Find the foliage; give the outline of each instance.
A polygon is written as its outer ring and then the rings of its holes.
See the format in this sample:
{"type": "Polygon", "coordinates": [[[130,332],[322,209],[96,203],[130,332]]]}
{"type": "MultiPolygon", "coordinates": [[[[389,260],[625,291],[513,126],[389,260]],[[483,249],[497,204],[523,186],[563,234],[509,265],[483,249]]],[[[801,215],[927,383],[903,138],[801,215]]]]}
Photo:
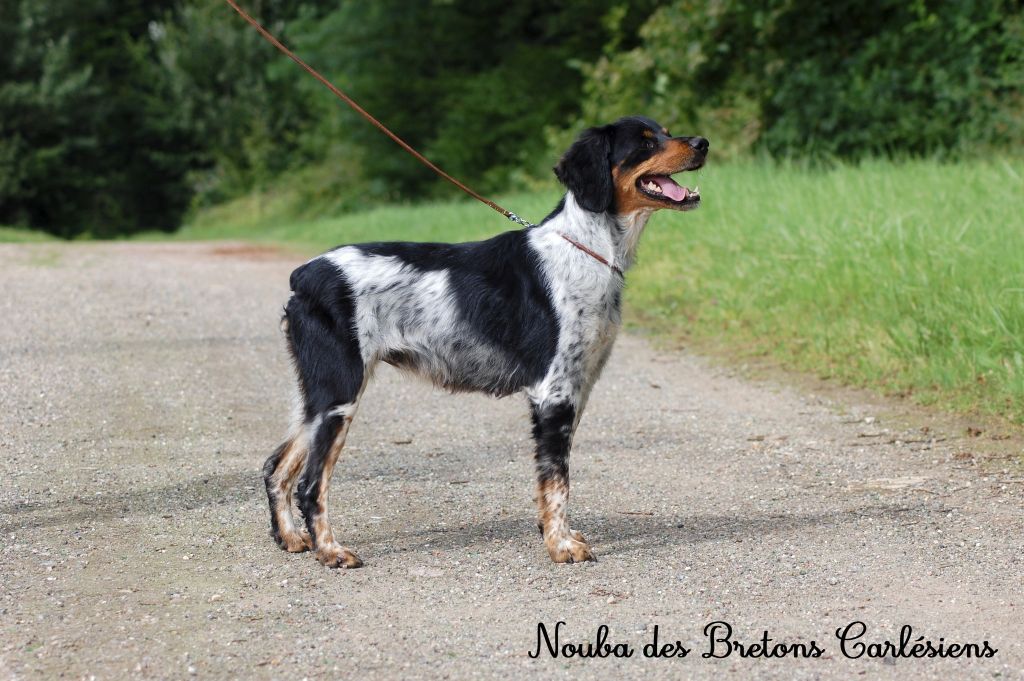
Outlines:
{"type": "MultiPolygon", "coordinates": [[[[276,177],[290,168],[299,166],[321,157],[320,150],[304,145],[320,111],[305,87],[308,83],[295,66],[267,44],[262,37],[222,2],[199,2],[186,4],[164,24],[159,46],[162,67],[173,92],[181,120],[202,144],[193,180],[204,204],[216,203],[249,191],[265,191],[276,177]]],[[[292,18],[309,5],[297,2],[275,1],[258,4],[267,27],[288,42],[292,18]]]]}
{"type": "Polygon", "coordinates": [[[611,50],[587,69],[585,120],[603,120],[636,110],[648,111],[674,128],[699,131],[713,140],[716,151],[735,156],[759,147],[775,155],[858,158],[880,154],[974,153],[1024,144],[1024,15],[1020,4],[1002,0],[973,0],[951,3],[932,0],[861,2],[854,0],[820,3],[803,0],[721,0],[714,2],[678,0],[659,9],[641,29],[642,44],[630,51],[611,50]]]}
{"type": "MultiPolygon", "coordinates": [[[[571,59],[595,59],[606,39],[601,17],[617,4],[610,0],[575,0],[561,4],[530,0],[511,4],[494,0],[438,0],[411,4],[403,0],[381,0],[371,3],[348,3],[320,15],[307,7],[287,28],[295,49],[407,142],[424,152],[443,169],[483,190],[502,189],[511,172],[545,152],[544,127],[563,126],[578,112],[582,77],[570,64],[571,59]]],[[[320,160],[331,155],[358,170],[344,176],[353,186],[336,188],[376,200],[400,200],[428,194],[442,186],[435,176],[316,84],[285,63],[286,72],[298,82],[307,100],[317,102],[316,126],[305,133],[305,148],[321,151],[320,160]]],[[[633,3],[623,16],[636,30],[654,0],[633,3]]]]}
{"type": "MultiPolygon", "coordinates": [[[[1010,0],[835,2],[800,0],[571,0],[567,2],[468,0],[342,2],[323,0],[246,0],[255,16],[386,124],[448,171],[486,193],[551,185],[550,166],[581,127],[633,113],[648,113],[679,133],[698,132],[712,139],[714,159],[763,152],[779,157],[856,158],[878,154],[970,156],[1024,144],[1024,9],[1010,0]]],[[[0,8],[0,197],[0,223],[30,226],[68,237],[84,233],[107,236],[147,229],[175,230],[189,208],[205,208],[251,194],[253,207],[290,205],[291,215],[333,214],[379,203],[451,196],[450,189],[278,53],[224,3],[205,0],[79,0],[9,0],[0,8]]]]}
{"type": "Polygon", "coordinates": [[[66,238],[83,232],[104,236],[140,229],[176,229],[191,193],[184,180],[193,147],[189,131],[181,125],[155,59],[148,12],[162,4],[154,1],[146,11],[129,0],[83,0],[74,4],[55,0],[24,0],[0,4],[0,37],[6,46],[0,59],[0,223],[29,224],[66,238]]]}

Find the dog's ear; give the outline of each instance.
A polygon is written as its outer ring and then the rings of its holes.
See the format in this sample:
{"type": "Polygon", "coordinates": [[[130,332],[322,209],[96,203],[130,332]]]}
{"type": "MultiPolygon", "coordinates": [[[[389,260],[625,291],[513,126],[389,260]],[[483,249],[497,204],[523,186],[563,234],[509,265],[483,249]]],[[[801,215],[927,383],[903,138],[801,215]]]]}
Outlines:
{"type": "Polygon", "coordinates": [[[574,144],[568,149],[554,168],[555,175],[568,190],[572,192],[578,204],[586,210],[594,212],[603,212],[611,209],[614,199],[614,190],[611,172],[610,156],[612,141],[612,132],[610,126],[589,128],[582,132],[574,144]]]}

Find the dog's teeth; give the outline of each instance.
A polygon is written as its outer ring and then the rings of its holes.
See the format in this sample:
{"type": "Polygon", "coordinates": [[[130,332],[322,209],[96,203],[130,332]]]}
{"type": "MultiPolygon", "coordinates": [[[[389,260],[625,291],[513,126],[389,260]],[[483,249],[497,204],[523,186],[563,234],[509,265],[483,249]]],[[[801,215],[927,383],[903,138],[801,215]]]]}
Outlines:
{"type": "Polygon", "coordinates": [[[699,195],[699,186],[695,186],[692,191],[691,193],[697,195],[699,195]]]}

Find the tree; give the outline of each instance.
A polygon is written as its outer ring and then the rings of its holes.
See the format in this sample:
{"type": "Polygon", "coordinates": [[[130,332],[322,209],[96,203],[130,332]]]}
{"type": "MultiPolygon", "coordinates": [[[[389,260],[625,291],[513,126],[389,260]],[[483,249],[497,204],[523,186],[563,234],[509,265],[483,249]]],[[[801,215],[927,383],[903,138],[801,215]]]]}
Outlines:
{"type": "Polygon", "coordinates": [[[2,20],[6,52],[0,63],[0,222],[30,225],[67,238],[87,231],[102,237],[146,229],[174,230],[188,204],[189,189],[185,181],[193,146],[188,130],[180,124],[154,52],[151,32],[153,12],[171,8],[171,2],[152,2],[145,8],[127,0],[84,0],[73,4],[54,0],[24,0],[19,3],[4,3],[2,20]]]}
{"type": "Polygon", "coordinates": [[[714,3],[678,0],[657,10],[641,30],[642,45],[627,52],[610,52],[588,69],[586,113],[607,118],[624,109],[641,108],[657,112],[671,127],[698,131],[724,143],[715,145],[719,152],[743,153],[757,146],[779,156],[857,158],[875,154],[970,153],[1024,143],[1024,18],[1020,4],[1003,0],[974,0],[952,3],[929,0],[888,0],[867,4],[853,0],[819,3],[808,0],[728,0],[714,3]]]}

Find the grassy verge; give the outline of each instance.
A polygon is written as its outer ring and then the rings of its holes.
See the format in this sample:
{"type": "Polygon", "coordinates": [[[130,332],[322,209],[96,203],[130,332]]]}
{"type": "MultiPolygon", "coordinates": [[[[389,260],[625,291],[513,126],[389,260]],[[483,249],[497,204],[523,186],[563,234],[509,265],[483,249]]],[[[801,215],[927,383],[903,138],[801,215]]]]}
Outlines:
{"type": "Polygon", "coordinates": [[[735,350],[767,354],[792,367],[855,384],[873,386],[962,411],[978,410],[1024,420],[1024,163],[996,161],[948,165],[920,162],[897,165],[878,162],[821,173],[753,165],[710,171],[702,182],[709,200],[692,224],[681,219],[666,230],[654,225],[644,246],[645,261],[633,301],[661,330],[690,329],[697,338],[735,350]]]}
{"type": "MultiPolygon", "coordinates": [[[[194,239],[239,239],[290,243],[316,250],[323,250],[342,243],[391,240],[435,241],[457,241],[481,239],[515,227],[498,213],[476,202],[467,200],[419,204],[407,206],[389,205],[374,210],[325,219],[283,219],[275,208],[275,199],[261,199],[270,206],[264,212],[254,205],[261,197],[250,197],[219,207],[200,215],[198,219],[178,232],[175,238],[194,239]]],[[[537,221],[552,210],[561,194],[554,190],[547,193],[522,194],[504,197],[500,203],[524,216],[537,221]]]]}
{"type": "MultiPolygon", "coordinates": [[[[707,168],[699,178],[705,205],[693,214],[660,213],[652,219],[641,245],[639,262],[629,275],[627,298],[630,322],[731,354],[765,355],[788,367],[904,395],[955,410],[998,414],[1024,423],[1024,161],[998,159],[951,164],[923,161],[896,163],[878,161],[821,172],[758,161],[707,168]]],[[[388,207],[334,219],[283,220],[274,198],[263,197],[223,206],[204,215],[174,237],[188,239],[242,239],[288,243],[311,252],[341,243],[374,240],[464,240],[480,238],[511,228],[507,220],[471,201],[388,207]]],[[[541,219],[558,200],[553,191],[503,197],[500,203],[535,221],[541,219]]]]}
{"type": "Polygon", "coordinates": [[[54,238],[42,232],[18,228],[0,226],[0,243],[17,243],[54,241],[54,238]]]}

